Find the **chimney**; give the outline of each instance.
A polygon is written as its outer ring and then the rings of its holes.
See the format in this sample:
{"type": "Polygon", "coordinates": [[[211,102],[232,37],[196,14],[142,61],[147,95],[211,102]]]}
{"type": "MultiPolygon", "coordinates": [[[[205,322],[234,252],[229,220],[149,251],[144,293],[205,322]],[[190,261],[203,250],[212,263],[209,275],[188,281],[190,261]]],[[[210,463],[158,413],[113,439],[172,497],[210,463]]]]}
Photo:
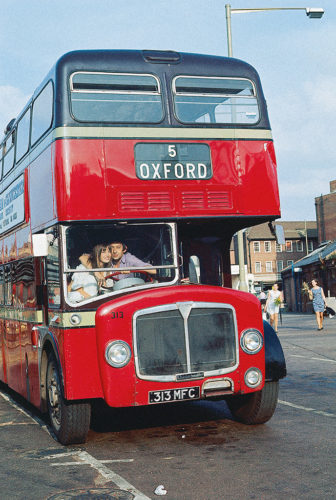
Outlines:
{"type": "Polygon", "coordinates": [[[332,180],[334,181],[330,181],[330,193],[332,193],[336,192],[336,180],[332,180]]]}

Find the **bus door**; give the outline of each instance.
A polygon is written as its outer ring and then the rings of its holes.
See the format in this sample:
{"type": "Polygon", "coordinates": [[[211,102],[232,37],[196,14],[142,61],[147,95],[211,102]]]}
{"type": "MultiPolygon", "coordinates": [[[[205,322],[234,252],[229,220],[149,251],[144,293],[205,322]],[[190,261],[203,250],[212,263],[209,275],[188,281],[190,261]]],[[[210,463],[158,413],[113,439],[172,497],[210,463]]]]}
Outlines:
{"type": "Polygon", "coordinates": [[[183,236],[180,240],[180,252],[183,258],[183,269],[184,277],[189,276],[189,268],[190,258],[196,264],[198,279],[197,281],[203,284],[231,287],[231,281],[230,264],[228,259],[229,251],[229,244],[217,236],[210,236],[206,235],[202,236],[201,231],[198,231],[198,235],[188,234],[183,230],[183,236]]]}
{"type": "Polygon", "coordinates": [[[44,266],[43,271],[44,275],[43,280],[45,284],[43,296],[45,324],[48,331],[52,336],[56,345],[59,347],[62,342],[61,336],[62,338],[63,331],[59,326],[62,321],[61,294],[60,273],[60,256],[58,231],[55,226],[48,235],[48,252],[44,260],[44,266]]]}

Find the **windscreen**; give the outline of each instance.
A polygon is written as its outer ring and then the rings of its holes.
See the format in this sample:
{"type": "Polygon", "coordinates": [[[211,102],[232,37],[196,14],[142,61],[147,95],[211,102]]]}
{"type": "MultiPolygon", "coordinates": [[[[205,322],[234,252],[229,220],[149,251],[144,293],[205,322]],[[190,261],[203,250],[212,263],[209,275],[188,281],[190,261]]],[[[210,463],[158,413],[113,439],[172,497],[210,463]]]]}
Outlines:
{"type": "Polygon", "coordinates": [[[85,122],[135,123],[159,123],[163,117],[163,110],[161,93],[158,79],[152,75],[85,72],[76,72],[70,77],[71,99],[71,107],[73,116],[77,120],[85,122]]]}
{"type": "Polygon", "coordinates": [[[133,287],[153,285],[175,281],[176,273],[176,260],[173,242],[172,226],[167,224],[73,224],[65,229],[65,276],[68,302],[75,304],[87,300],[95,299],[101,295],[116,292],[133,287]]]}
{"type": "Polygon", "coordinates": [[[197,77],[181,76],[174,79],[174,99],[175,113],[180,122],[188,123],[231,124],[256,124],[259,120],[259,111],[254,84],[250,80],[235,78],[197,77]]]}

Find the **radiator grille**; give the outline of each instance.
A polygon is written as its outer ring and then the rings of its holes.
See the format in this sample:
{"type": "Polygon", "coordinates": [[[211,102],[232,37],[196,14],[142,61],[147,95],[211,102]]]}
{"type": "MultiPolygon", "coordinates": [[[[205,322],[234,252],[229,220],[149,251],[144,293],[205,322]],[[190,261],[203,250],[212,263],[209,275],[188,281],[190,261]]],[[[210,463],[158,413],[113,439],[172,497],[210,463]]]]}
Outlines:
{"type": "Polygon", "coordinates": [[[213,372],[233,367],[236,362],[236,345],[235,324],[232,309],[223,307],[192,307],[187,317],[182,315],[177,305],[168,310],[140,314],[136,319],[135,330],[138,369],[140,377],[153,377],[159,380],[162,377],[174,377],[178,374],[196,372],[213,372]]]}

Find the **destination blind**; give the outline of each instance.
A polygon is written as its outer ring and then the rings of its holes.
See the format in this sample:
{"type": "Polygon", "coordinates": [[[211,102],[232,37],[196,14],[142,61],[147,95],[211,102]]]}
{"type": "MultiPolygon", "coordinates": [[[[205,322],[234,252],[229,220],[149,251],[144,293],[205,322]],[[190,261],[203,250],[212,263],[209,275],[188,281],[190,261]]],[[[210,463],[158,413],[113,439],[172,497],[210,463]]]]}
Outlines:
{"type": "Polygon", "coordinates": [[[211,162],[210,149],[207,144],[183,143],[138,143],[135,147],[135,162],[136,174],[139,179],[146,180],[205,180],[212,178],[212,167],[211,162]]]}

